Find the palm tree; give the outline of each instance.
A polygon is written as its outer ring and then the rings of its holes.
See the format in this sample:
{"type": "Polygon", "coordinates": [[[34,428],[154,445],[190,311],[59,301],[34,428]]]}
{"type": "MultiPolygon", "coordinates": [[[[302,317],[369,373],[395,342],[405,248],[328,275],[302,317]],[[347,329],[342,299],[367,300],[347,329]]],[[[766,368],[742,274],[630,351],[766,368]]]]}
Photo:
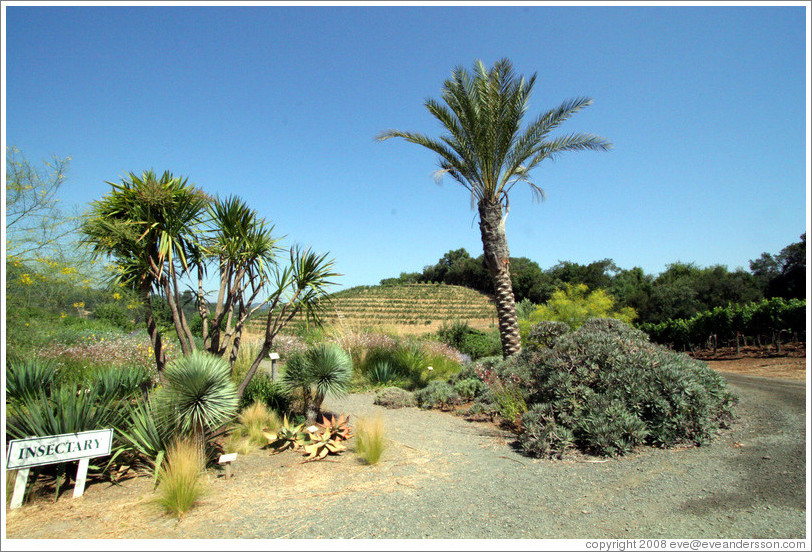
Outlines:
{"type": "Polygon", "coordinates": [[[439,155],[439,169],[435,175],[438,179],[447,173],[471,194],[471,203],[477,205],[486,266],[494,280],[496,301],[503,355],[507,357],[519,351],[521,346],[514,296],[510,279],[509,252],[505,230],[505,223],[509,208],[509,193],[517,182],[528,183],[535,200],[543,199],[543,190],[530,180],[530,171],[546,159],[552,159],[562,152],[576,150],[609,150],[612,144],[592,134],[573,133],[551,138],[549,134],[575,113],[592,103],[591,99],[582,97],[569,100],[541,115],[522,130],[521,125],[536,75],[527,80],[514,74],[511,62],[503,58],[488,71],[480,60],[475,62],[472,76],[462,67],[455,68],[450,79],[444,82],[442,96],[445,106],[430,98],[425,101],[426,108],[444,127],[447,133],[436,139],[417,133],[389,130],[378,135],[378,141],[399,137],[433,151],[439,155]]]}

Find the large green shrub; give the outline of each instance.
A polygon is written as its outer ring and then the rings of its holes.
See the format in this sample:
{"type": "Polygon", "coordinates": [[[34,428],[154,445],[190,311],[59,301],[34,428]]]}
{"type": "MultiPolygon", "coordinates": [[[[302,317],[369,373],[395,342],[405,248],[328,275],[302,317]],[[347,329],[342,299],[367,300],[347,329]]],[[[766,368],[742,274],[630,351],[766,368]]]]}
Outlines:
{"type": "Polygon", "coordinates": [[[415,406],[416,402],[413,393],[397,387],[386,387],[376,392],[374,400],[374,404],[393,409],[415,406]]]}
{"type": "Polygon", "coordinates": [[[526,371],[528,378],[528,403],[535,405],[522,419],[521,443],[528,453],[539,456],[550,456],[560,453],[571,442],[582,450],[604,455],[623,454],[639,444],[671,446],[681,443],[702,444],[707,442],[719,428],[724,427],[732,420],[732,406],[736,401],[721,377],[701,362],[651,343],[643,333],[615,320],[590,320],[575,332],[557,337],[552,348],[535,351],[526,350],[503,363],[502,371],[509,367],[518,374],[526,371]],[[572,434],[572,441],[562,427],[572,434]]]}
{"type": "Polygon", "coordinates": [[[453,386],[444,381],[432,381],[426,387],[415,392],[415,399],[419,407],[424,408],[443,408],[460,403],[460,397],[455,390],[453,386]]]}

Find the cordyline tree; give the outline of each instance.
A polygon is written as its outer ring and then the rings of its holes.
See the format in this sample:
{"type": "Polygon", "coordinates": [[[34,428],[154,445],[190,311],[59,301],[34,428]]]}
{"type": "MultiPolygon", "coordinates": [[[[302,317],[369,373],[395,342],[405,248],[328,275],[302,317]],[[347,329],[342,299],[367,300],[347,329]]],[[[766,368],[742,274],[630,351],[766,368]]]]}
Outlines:
{"type": "Polygon", "coordinates": [[[514,296],[511,284],[508,247],[505,230],[506,219],[509,209],[509,193],[517,182],[528,183],[535,200],[543,199],[543,190],[530,179],[530,171],[546,159],[553,159],[562,152],[577,150],[607,151],[612,145],[602,138],[589,134],[573,133],[551,138],[550,133],[577,112],[592,103],[590,99],[581,97],[570,100],[543,114],[522,130],[522,123],[536,77],[535,73],[528,81],[515,75],[510,61],[504,58],[488,70],[480,60],[475,62],[472,74],[460,66],[454,69],[451,78],[444,82],[442,96],[445,106],[430,98],[425,101],[425,107],[443,126],[447,132],[436,139],[417,133],[389,130],[377,135],[380,141],[395,137],[420,145],[438,154],[440,169],[434,174],[438,181],[447,173],[471,194],[471,200],[478,208],[485,263],[494,280],[496,301],[503,355],[507,357],[519,351],[521,346],[514,296]]]}
{"type": "Polygon", "coordinates": [[[223,199],[213,198],[189,183],[187,179],[165,172],[160,178],[151,170],[140,176],[130,173],[118,184],[108,182],[113,188],[110,194],[91,204],[91,213],[81,229],[95,256],[106,256],[114,262],[116,283],[138,291],[145,308],[145,321],[155,354],[156,367],[161,374],[166,364],[162,335],[154,317],[151,301],[157,295],[165,298],[170,308],[176,335],[185,356],[196,349],[195,339],[181,305],[182,285],[194,288],[203,325],[203,349],[222,358],[228,353],[232,368],[237,357],[243,328],[248,318],[264,305],[269,307],[263,326],[262,346],[238,389],[240,396],[273,346],[274,337],[299,313],[318,326],[332,278],[339,275],[333,271],[334,261],[294,245],[288,252],[290,264],[281,267],[276,256],[281,252],[270,226],[241,200],[232,196],[223,199]],[[212,311],[203,287],[208,271],[213,266],[219,273],[219,287],[212,311]]]}

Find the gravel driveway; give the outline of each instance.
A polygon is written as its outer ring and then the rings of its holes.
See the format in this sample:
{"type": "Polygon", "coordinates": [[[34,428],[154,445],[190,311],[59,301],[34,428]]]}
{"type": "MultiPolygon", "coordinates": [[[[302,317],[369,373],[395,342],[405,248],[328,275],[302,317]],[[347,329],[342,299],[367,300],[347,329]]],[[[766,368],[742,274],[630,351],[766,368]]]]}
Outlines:
{"type": "Polygon", "coordinates": [[[378,466],[364,466],[350,453],[319,462],[302,463],[302,456],[292,451],[272,456],[261,450],[236,462],[234,478],[212,477],[209,495],[179,523],[169,519],[149,504],[150,487],[147,478],[136,478],[114,489],[101,483],[90,486],[83,500],[30,504],[8,516],[8,538],[57,538],[68,535],[77,538],[302,538],[494,539],[611,538],[805,538],[805,385],[801,383],[725,374],[740,399],[735,425],[706,447],[667,450],[647,449],[625,457],[603,461],[590,457],[560,461],[530,459],[512,449],[513,437],[489,424],[473,423],[447,413],[409,408],[390,411],[372,404],[372,394],[353,395],[326,405],[328,409],[357,416],[382,413],[391,443],[378,466]]]}

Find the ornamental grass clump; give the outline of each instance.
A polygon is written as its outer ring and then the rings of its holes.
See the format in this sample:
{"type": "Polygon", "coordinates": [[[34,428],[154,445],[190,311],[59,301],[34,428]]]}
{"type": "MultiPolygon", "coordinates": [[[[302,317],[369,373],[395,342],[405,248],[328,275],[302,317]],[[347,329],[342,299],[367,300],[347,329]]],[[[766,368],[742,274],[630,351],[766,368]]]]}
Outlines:
{"type": "Polygon", "coordinates": [[[242,410],[238,418],[238,422],[234,425],[225,441],[224,446],[227,453],[236,452],[240,454],[247,454],[268,444],[267,433],[274,433],[278,431],[282,424],[277,414],[273,411],[268,409],[264,403],[255,402],[242,410]]]}
{"type": "Polygon", "coordinates": [[[718,429],[727,427],[733,418],[732,407],[737,401],[721,377],[701,362],[651,343],[645,334],[617,320],[593,319],[574,332],[555,337],[551,347],[534,351],[526,350],[505,362],[526,369],[528,376],[528,402],[532,407],[521,419],[520,442],[527,454],[541,457],[558,456],[571,446],[590,453],[607,456],[622,455],[640,444],[669,447],[681,444],[701,445],[707,443],[718,429]]]}
{"type": "Polygon", "coordinates": [[[196,502],[204,492],[204,471],[205,461],[199,444],[193,440],[187,439],[178,439],[169,446],[166,455],[166,461],[159,473],[159,482],[157,503],[168,513],[178,518],[182,517],[196,502]]]}
{"type": "Polygon", "coordinates": [[[357,420],[355,428],[356,434],[355,450],[360,459],[368,465],[373,465],[378,463],[386,447],[384,422],[380,416],[375,416],[371,418],[361,418],[357,420]]]}

